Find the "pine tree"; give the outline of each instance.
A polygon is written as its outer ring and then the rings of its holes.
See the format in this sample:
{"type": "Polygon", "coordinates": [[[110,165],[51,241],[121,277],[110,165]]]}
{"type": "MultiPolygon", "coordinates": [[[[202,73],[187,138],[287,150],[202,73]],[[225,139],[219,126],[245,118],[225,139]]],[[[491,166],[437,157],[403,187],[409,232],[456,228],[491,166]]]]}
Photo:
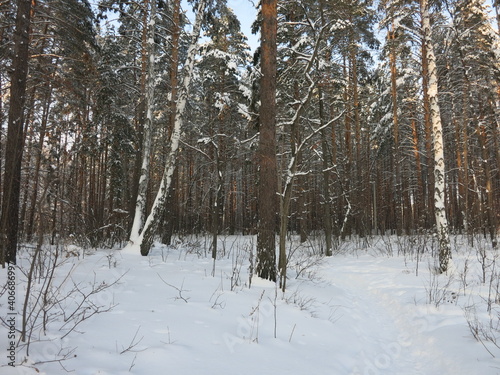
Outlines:
{"type": "Polygon", "coordinates": [[[19,220],[19,208],[21,169],[23,150],[24,105],[26,98],[26,86],[28,71],[29,34],[31,15],[31,0],[17,0],[17,6],[16,23],[14,35],[14,54],[12,67],[13,71],[11,80],[10,99],[8,121],[7,146],[6,152],[4,186],[0,221],[1,263],[4,268],[6,263],[16,264],[17,255],[19,220]]]}
{"type": "Polygon", "coordinates": [[[243,138],[238,136],[242,132],[244,118],[239,112],[244,98],[240,85],[240,71],[246,67],[249,59],[246,38],[241,34],[239,21],[233,12],[224,4],[220,4],[217,10],[210,13],[210,21],[206,28],[205,35],[211,39],[204,43],[200,53],[202,57],[198,65],[198,95],[204,99],[193,122],[201,125],[194,127],[192,136],[197,145],[191,147],[208,159],[210,172],[209,181],[209,229],[212,234],[212,256],[215,260],[217,256],[217,239],[222,229],[224,217],[231,216],[223,213],[228,211],[228,201],[226,197],[230,192],[227,182],[230,168],[237,167],[229,164],[233,160],[238,159],[235,141],[243,138]]]}
{"type": "Polygon", "coordinates": [[[495,46],[497,37],[489,22],[485,3],[480,0],[463,0],[453,3],[451,16],[453,28],[446,37],[450,45],[447,58],[453,62],[454,68],[447,70],[446,90],[455,91],[455,102],[451,110],[456,121],[456,163],[461,165],[459,188],[463,199],[458,198],[460,207],[456,216],[461,213],[467,229],[472,229],[470,224],[476,222],[489,233],[493,246],[497,244],[496,232],[497,222],[494,178],[499,159],[498,142],[498,118],[497,89],[499,77],[498,57],[495,46]],[[481,194],[474,194],[474,198],[484,210],[475,213],[469,202],[472,196],[468,187],[471,179],[469,175],[473,170],[468,164],[475,161],[478,157],[477,165],[480,172],[474,180],[478,185],[476,191],[481,191],[481,194]],[[469,159],[469,150],[472,151],[473,159],[469,159]]]}
{"type": "Polygon", "coordinates": [[[275,241],[277,212],[277,190],[278,186],[277,177],[276,142],[276,93],[277,55],[277,0],[262,0],[261,5],[262,20],[261,37],[261,72],[260,91],[259,134],[258,162],[259,168],[258,214],[257,257],[256,271],[258,276],[265,279],[276,281],[276,245],[275,241]]]}

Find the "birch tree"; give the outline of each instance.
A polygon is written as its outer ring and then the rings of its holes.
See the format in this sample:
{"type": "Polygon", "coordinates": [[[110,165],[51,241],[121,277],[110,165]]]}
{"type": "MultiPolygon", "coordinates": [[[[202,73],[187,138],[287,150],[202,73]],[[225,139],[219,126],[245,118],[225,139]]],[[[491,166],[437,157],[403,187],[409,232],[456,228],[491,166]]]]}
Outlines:
{"type": "Polygon", "coordinates": [[[438,81],[436,61],[432,39],[432,35],[429,10],[429,5],[427,0],[421,0],[420,5],[421,20],[423,44],[425,45],[426,56],[428,64],[428,90],[433,142],[435,187],[434,192],[434,206],[436,222],[436,228],[439,251],[439,267],[441,272],[446,272],[451,255],[451,250],[448,221],[446,216],[445,193],[446,189],[443,132],[438,94],[438,81]]]}
{"type": "Polygon", "coordinates": [[[137,241],[144,220],[146,205],[146,198],[148,186],[152,137],[153,115],[153,100],[155,80],[154,73],[155,52],[154,48],[155,30],[156,0],[144,0],[143,6],[144,18],[144,26],[147,30],[143,41],[145,52],[145,59],[147,68],[145,74],[145,92],[144,105],[146,110],[146,114],[143,129],[143,137],[142,158],[134,218],[130,235],[130,241],[133,242],[137,241]]]}
{"type": "Polygon", "coordinates": [[[183,118],[189,94],[189,90],[194,68],[201,28],[205,12],[206,4],[205,0],[198,1],[195,21],[192,30],[186,60],[183,67],[183,76],[179,90],[175,116],[175,121],[170,140],[170,148],[166,157],[162,179],[150,212],[146,219],[143,227],[138,236],[134,237],[132,232],[130,238],[129,247],[138,247],[143,256],[148,255],[153,242],[153,237],[160,222],[164,209],[176,164],[176,158],[183,132],[183,118]]]}

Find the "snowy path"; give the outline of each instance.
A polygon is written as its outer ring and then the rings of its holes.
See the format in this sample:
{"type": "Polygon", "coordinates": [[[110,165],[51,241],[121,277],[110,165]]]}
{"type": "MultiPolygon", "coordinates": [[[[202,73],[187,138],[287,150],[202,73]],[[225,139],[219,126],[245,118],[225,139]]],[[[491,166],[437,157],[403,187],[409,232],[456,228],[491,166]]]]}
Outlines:
{"type": "Polygon", "coordinates": [[[435,348],[428,342],[424,351],[415,348],[419,329],[418,324],[425,323],[416,316],[412,316],[399,305],[398,301],[394,299],[388,294],[375,287],[372,274],[355,272],[333,278],[332,283],[343,290],[350,303],[347,309],[352,320],[352,334],[360,340],[362,349],[353,373],[368,374],[377,374],[388,370],[392,373],[413,375],[428,374],[441,374],[445,373],[439,364],[432,363],[432,368],[429,368],[429,362],[424,357],[426,352],[437,354],[435,348]]]}
{"type": "MultiPolygon", "coordinates": [[[[406,272],[402,272],[397,283],[394,279],[398,276],[393,268],[384,269],[382,263],[387,263],[387,260],[355,261],[341,262],[337,259],[332,259],[322,274],[323,279],[345,292],[346,313],[352,321],[352,334],[359,339],[362,349],[352,374],[395,374],[416,375],[439,374],[461,375],[482,374],[498,374],[500,370],[484,366],[480,368],[467,357],[463,357],[462,352],[454,353],[452,340],[458,337],[464,344],[478,347],[476,342],[471,340],[469,332],[462,327],[451,333],[448,338],[431,334],[440,327],[434,326],[433,319],[427,314],[436,312],[435,308],[428,306],[418,306],[408,298],[415,286],[410,284],[405,287],[403,280],[410,280],[416,278],[406,272]]],[[[450,321],[454,322],[462,317],[453,316],[450,321]]],[[[486,356],[479,350],[481,357],[486,356]]]]}

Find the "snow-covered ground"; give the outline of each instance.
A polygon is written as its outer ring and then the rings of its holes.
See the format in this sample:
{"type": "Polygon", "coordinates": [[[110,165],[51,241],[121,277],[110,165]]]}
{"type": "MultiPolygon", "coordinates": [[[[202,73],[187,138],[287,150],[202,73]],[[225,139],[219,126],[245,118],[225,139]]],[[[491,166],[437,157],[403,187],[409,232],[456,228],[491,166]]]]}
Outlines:
{"type": "MultiPolygon", "coordinates": [[[[67,370],[79,375],[224,374],[346,374],[443,375],[500,374],[500,350],[492,342],[498,335],[498,275],[495,255],[482,240],[471,246],[464,238],[455,239],[453,273],[436,276],[430,255],[417,255],[417,249],[433,250],[428,238],[375,238],[367,242],[356,241],[343,245],[333,257],[326,259],[314,254],[320,247],[311,243],[301,246],[290,244],[291,259],[287,291],[283,294],[274,283],[253,277],[249,286],[250,252],[256,242],[254,237],[224,237],[219,242],[224,255],[213,264],[207,242],[202,238],[185,240],[174,247],[155,247],[149,257],[118,250],[85,251],[75,247],[66,248],[72,251],[57,268],[48,299],[46,335],[40,325],[34,330],[27,360],[25,346],[16,355],[16,367],[7,366],[8,331],[5,325],[0,326],[0,374],[65,374],[67,370]],[[475,340],[465,316],[482,341],[475,340]],[[484,339],[487,334],[492,334],[492,341],[484,339]],[[479,249],[484,257],[476,256],[479,249]]],[[[19,313],[26,277],[18,269],[17,306],[19,313]]],[[[0,302],[0,315],[4,320],[7,315],[7,293],[3,293],[0,302]]],[[[32,290],[43,288],[43,280],[36,280],[32,290]]],[[[25,253],[20,262],[23,269],[29,268],[25,253]]],[[[0,280],[5,284],[5,269],[0,280]]],[[[36,322],[42,322],[43,310],[36,322]]]]}

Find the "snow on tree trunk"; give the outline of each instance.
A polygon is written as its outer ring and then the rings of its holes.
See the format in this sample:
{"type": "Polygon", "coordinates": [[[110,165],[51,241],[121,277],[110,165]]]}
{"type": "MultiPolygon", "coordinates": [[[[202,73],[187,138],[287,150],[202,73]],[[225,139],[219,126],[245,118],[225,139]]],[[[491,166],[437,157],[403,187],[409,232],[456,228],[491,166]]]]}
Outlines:
{"type": "MultiPolygon", "coordinates": [[[[169,106],[170,112],[168,118],[167,139],[170,139],[171,133],[175,125],[175,116],[177,105],[179,54],[179,42],[181,30],[180,31],[181,17],[180,0],[174,0],[172,6],[172,19],[173,23],[171,32],[172,38],[170,44],[171,46],[170,55],[171,53],[169,78],[170,82],[170,101],[169,106]]],[[[174,219],[173,215],[164,215],[164,226],[161,241],[163,244],[170,245],[173,234],[174,219]]],[[[171,205],[174,199],[173,188],[172,184],[169,189],[166,205],[171,205]]]]}
{"type": "MultiPolygon", "coordinates": [[[[332,237],[332,223],[330,197],[329,176],[328,170],[330,166],[328,151],[328,144],[326,130],[326,128],[321,130],[321,145],[322,169],[323,167],[322,177],[323,211],[323,222],[325,237],[325,256],[332,256],[333,252],[332,237]]],[[[321,127],[324,127],[324,120],[325,116],[324,112],[324,98],[322,89],[319,86],[318,90],[319,106],[319,114],[321,127]]]]}
{"type": "Polygon", "coordinates": [[[451,255],[451,248],[449,236],[449,228],[446,216],[445,195],[445,172],[444,151],[443,134],[438,96],[438,81],[437,74],[436,59],[431,38],[431,31],[430,18],[427,0],[421,0],[421,15],[423,42],[425,44],[428,63],[429,84],[428,91],[430,106],[434,155],[434,160],[435,164],[434,169],[435,186],[434,191],[434,204],[436,223],[436,227],[439,250],[439,266],[441,272],[446,272],[451,255]]]}
{"type": "Polygon", "coordinates": [[[172,182],[172,177],[175,169],[176,159],[182,134],[183,122],[183,116],[189,93],[189,88],[194,68],[196,55],[198,51],[197,45],[199,37],[205,9],[206,1],[202,0],[198,4],[195,22],[191,34],[191,39],[185,63],[183,69],[183,77],[179,91],[178,103],[176,109],[175,118],[175,122],[170,141],[170,148],[165,162],[163,174],[159,189],[152,206],[151,211],[146,220],[143,229],[137,237],[129,242],[128,248],[135,250],[138,246],[143,257],[148,255],[153,242],[153,238],[164,211],[169,189],[172,182]]]}
{"type": "Polygon", "coordinates": [[[147,33],[145,51],[147,58],[146,84],[145,93],[145,101],[146,115],[143,130],[143,141],[142,150],[143,154],[139,180],[134,219],[129,239],[132,243],[137,241],[143,224],[145,215],[147,190],[149,181],[150,159],[152,140],[153,110],[154,82],[154,70],[155,52],[154,48],[155,26],[156,6],[155,1],[144,0],[144,8],[145,15],[144,20],[146,24],[148,9],[148,3],[152,4],[148,23],[143,27],[147,27],[147,33]]]}
{"type": "MultiPolygon", "coordinates": [[[[286,172],[286,177],[282,193],[280,199],[280,220],[279,251],[278,268],[280,272],[280,286],[285,292],[286,284],[287,258],[285,244],[286,246],[286,234],[288,226],[290,206],[291,202],[294,180],[301,173],[297,173],[298,163],[303,149],[310,139],[319,132],[325,130],[330,123],[329,121],[328,125],[321,124],[320,128],[311,132],[301,143],[292,145],[292,154],[286,172]]],[[[326,28],[323,24],[316,37],[313,53],[308,57],[308,63],[304,69],[304,75],[309,83],[307,91],[304,97],[299,100],[299,104],[296,108],[290,121],[290,129],[297,129],[301,119],[318,87],[317,82],[311,77],[310,73],[317,61],[323,35],[326,28]]]]}

